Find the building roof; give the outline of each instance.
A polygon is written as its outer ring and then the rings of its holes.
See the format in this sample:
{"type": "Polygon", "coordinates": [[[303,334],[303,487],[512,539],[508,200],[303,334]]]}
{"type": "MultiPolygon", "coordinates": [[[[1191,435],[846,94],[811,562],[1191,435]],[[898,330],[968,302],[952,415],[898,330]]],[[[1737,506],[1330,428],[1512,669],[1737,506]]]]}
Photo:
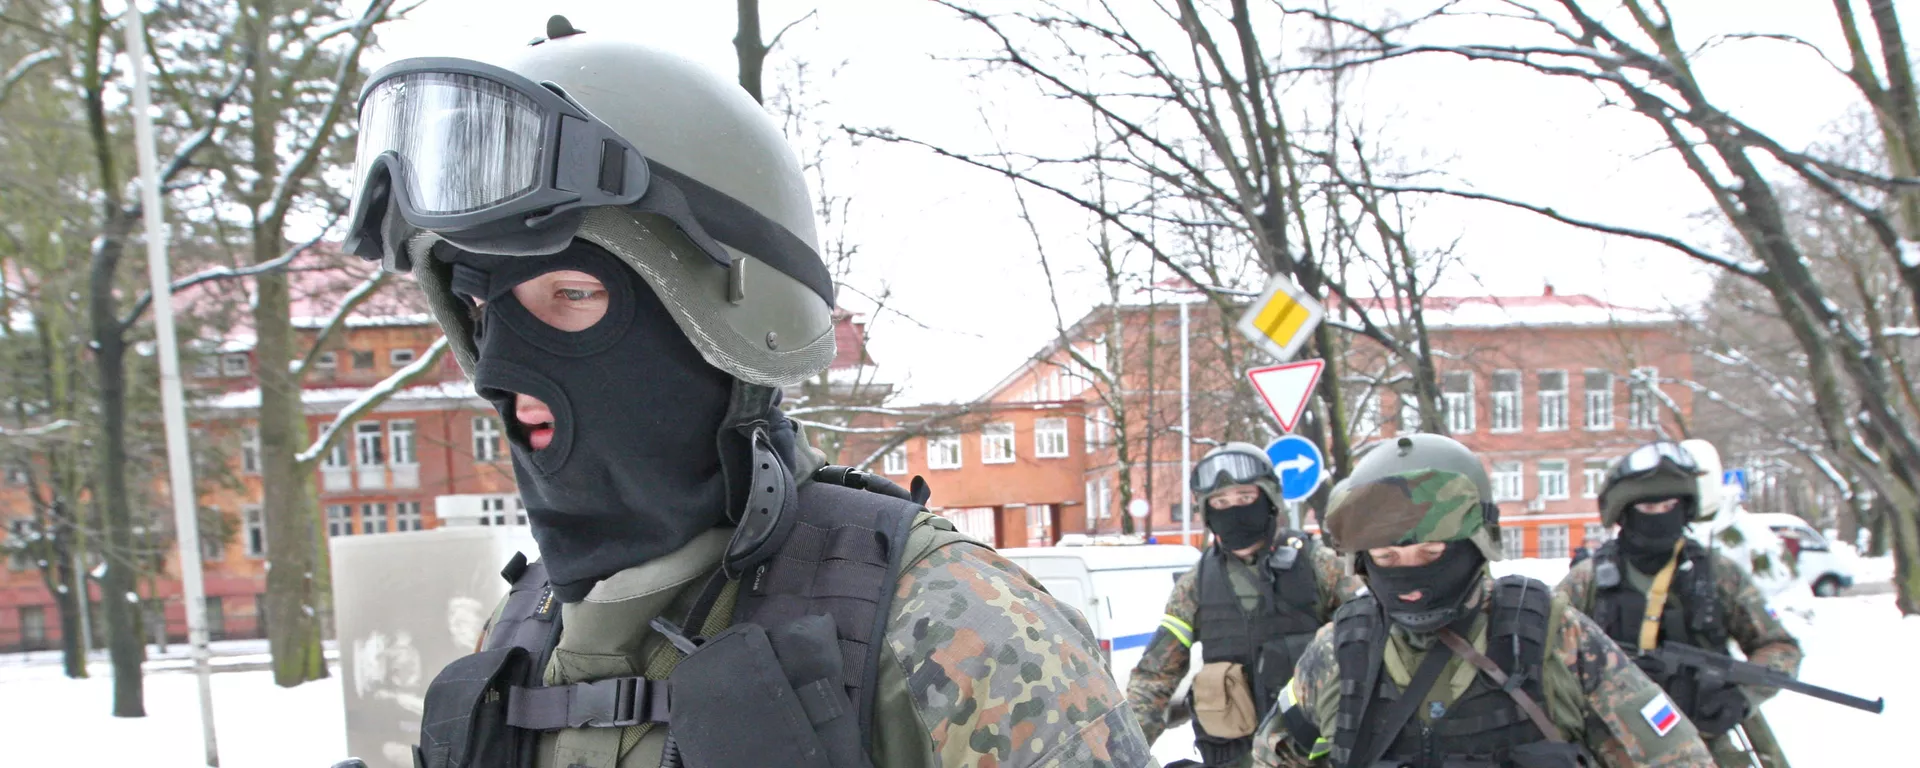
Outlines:
{"type": "MultiPolygon", "coordinates": [[[[1550,327],[1602,327],[1667,325],[1679,322],[1680,316],[1674,313],[1615,305],[1587,295],[1557,294],[1550,288],[1540,296],[1507,296],[1425,297],[1422,302],[1425,324],[1431,329],[1480,329],[1550,327]]],[[[1378,324],[1398,323],[1400,301],[1392,297],[1354,299],[1353,308],[1363,308],[1378,324]]]]}
{"type": "MultiPolygon", "coordinates": [[[[462,378],[439,383],[421,384],[396,390],[387,402],[397,404],[480,400],[471,382],[462,378]]],[[[258,387],[213,394],[192,404],[196,408],[222,410],[246,410],[260,408],[260,391],[258,387]]],[[[302,389],[302,404],[309,406],[343,406],[363,396],[370,387],[312,388],[302,389]]]]}

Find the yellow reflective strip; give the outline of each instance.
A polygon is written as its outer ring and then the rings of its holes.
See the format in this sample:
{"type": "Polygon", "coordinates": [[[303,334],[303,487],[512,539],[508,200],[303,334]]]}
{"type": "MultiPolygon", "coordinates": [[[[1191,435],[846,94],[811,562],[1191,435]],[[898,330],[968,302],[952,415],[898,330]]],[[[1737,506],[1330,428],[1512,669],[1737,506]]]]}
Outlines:
{"type": "Polygon", "coordinates": [[[1192,646],[1192,631],[1190,625],[1174,616],[1166,614],[1159,625],[1168,631],[1187,648],[1192,646]]]}
{"type": "Polygon", "coordinates": [[[1312,750],[1308,755],[1308,759],[1313,760],[1319,759],[1326,756],[1330,753],[1332,745],[1329,739],[1325,737],[1321,737],[1315,743],[1312,750]]]}

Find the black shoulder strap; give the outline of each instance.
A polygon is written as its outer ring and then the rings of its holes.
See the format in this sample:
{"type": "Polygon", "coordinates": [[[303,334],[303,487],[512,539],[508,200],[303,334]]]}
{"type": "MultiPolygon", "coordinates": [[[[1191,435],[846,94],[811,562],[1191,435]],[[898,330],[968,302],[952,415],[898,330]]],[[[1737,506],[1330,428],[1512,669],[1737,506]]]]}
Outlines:
{"type": "MultiPolygon", "coordinates": [[[[1347,764],[1351,766],[1371,766],[1382,757],[1415,712],[1453,655],[1451,647],[1445,644],[1437,644],[1430,648],[1406,688],[1380,718],[1369,723],[1365,741],[1352,752],[1357,759],[1347,764]]],[[[1385,638],[1381,638],[1377,643],[1383,645],[1385,638]]]]}
{"type": "Polygon", "coordinates": [[[884,634],[910,528],[921,506],[907,499],[826,482],[811,482],[800,486],[796,517],[777,554],[744,576],[735,623],[751,622],[766,627],[782,627],[805,615],[831,616],[839,636],[847,693],[860,709],[860,729],[863,737],[871,734],[873,706],[870,694],[877,680],[884,634]]]}
{"type": "Polygon", "coordinates": [[[1368,720],[1366,711],[1372,699],[1384,653],[1385,642],[1375,642],[1383,638],[1384,618],[1373,596],[1365,594],[1342,605],[1336,612],[1333,623],[1335,655],[1340,677],[1340,701],[1331,751],[1331,764],[1338,766],[1352,765],[1353,750],[1360,745],[1360,730],[1368,720]]]}

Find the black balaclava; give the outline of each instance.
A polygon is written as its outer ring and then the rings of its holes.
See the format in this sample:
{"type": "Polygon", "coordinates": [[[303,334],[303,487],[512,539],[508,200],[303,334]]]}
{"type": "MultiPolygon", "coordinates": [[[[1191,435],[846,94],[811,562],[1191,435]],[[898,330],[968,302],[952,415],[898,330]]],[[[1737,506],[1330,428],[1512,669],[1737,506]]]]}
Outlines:
{"type": "Polygon", "coordinates": [[[516,476],[532,530],[556,592],[565,601],[581,600],[599,579],[679,549],[701,533],[727,520],[727,490],[720,458],[719,433],[727,413],[734,380],[704,360],[651,289],[632,268],[595,244],[576,239],[569,248],[550,256],[506,257],[472,254],[441,245],[436,252],[454,263],[453,290],[465,299],[483,299],[473,336],[478,355],[473,377],[479,394],[493,403],[507,424],[516,476]],[[539,320],[513,296],[513,287],[529,279],[558,270],[577,270],[597,277],[608,291],[607,313],[591,327],[577,332],[562,331],[539,320]],[[552,443],[537,452],[529,446],[527,428],[515,418],[515,393],[533,396],[549,406],[555,419],[552,443]]]}
{"type": "Polygon", "coordinates": [[[1374,564],[1368,554],[1362,553],[1368,585],[1391,620],[1415,633],[1430,633],[1452,624],[1460,615],[1468,598],[1479,583],[1485,558],[1476,545],[1469,541],[1450,541],[1441,557],[1430,563],[1418,566],[1384,567],[1374,564]],[[1423,592],[1419,600],[1410,602],[1399,599],[1400,595],[1417,591],[1423,592]]]}
{"type": "Polygon", "coordinates": [[[1257,499],[1249,504],[1221,509],[1207,508],[1205,515],[1205,521],[1208,528],[1220,538],[1222,546],[1229,551],[1236,551],[1271,541],[1276,530],[1277,518],[1276,510],[1264,491],[1260,491],[1257,499]]]}
{"type": "MultiPolygon", "coordinates": [[[[1623,515],[1619,543],[1621,553],[1641,573],[1654,573],[1664,568],[1673,556],[1675,543],[1684,535],[1686,528],[1694,514],[1695,502],[1694,497],[1682,496],[1674,509],[1662,514],[1644,514],[1629,504],[1623,515]]],[[[1648,498],[1635,503],[1665,501],[1665,498],[1648,498]]]]}

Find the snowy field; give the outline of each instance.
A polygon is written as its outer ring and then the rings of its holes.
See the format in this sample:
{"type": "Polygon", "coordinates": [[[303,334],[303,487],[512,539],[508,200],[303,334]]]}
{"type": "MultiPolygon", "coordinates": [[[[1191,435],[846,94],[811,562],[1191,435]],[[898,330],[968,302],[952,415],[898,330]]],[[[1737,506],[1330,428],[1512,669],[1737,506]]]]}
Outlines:
{"type": "MultiPolygon", "coordinates": [[[[1888,698],[1885,714],[1871,715],[1787,692],[1764,707],[1796,768],[1915,765],[1910,739],[1920,725],[1920,618],[1900,618],[1889,593],[1825,599],[1781,597],[1775,606],[1809,651],[1801,679],[1863,696],[1888,698]]],[[[176,658],[157,661],[146,679],[148,718],[121,720],[107,716],[111,691],[110,668],[101,657],[92,666],[93,679],[74,681],[60,677],[57,655],[0,656],[0,722],[9,738],[0,742],[0,766],[50,766],[93,768],[189,768],[200,765],[200,731],[194,679],[176,658]]],[[[222,768],[326,768],[345,754],[339,678],[287,690],[276,688],[266,670],[217,673],[213,679],[222,768]]],[[[1164,762],[1191,753],[1191,732],[1182,726],[1163,737],[1154,751],[1164,762]]],[[[1547,581],[1558,581],[1566,561],[1521,561],[1500,566],[1502,572],[1522,571],[1547,581]]],[[[223,662],[245,666],[261,661],[263,648],[236,642],[219,647],[223,662]]]]}

